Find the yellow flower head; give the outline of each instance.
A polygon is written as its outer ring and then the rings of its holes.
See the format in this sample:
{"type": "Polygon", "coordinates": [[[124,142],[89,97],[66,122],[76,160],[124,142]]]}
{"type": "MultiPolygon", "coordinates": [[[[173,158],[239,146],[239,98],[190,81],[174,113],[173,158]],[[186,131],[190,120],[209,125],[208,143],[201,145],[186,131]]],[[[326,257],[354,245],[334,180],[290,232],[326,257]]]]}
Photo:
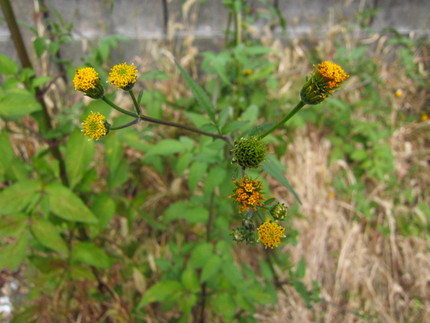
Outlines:
{"type": "Polygon", "coordinates": [[[340,86],[340,84],[349,78],[349,75],[338,65],[334,63],[328,61],[324,61],[316,68],[312,75],[307,81],[300,92],[301,98],[304,103],[312,105],[317,104],[321,102],[328,97],[328,95],[332,94],[334,90],[340,86]]]}
{"type": "Polygon", "coordinates": [[[327,81],[327,85],[330,89],[334,89],[338,87],[341,83],[349,78],[349,75],[346,74],[340,66],[334,63],[327,61],[325,61],[318,65],[318,73],[320,73],[326,80],[327,81]]]}
{"type": "Polygon", "coordinates": [[[82,123],[83,128],[82,131],[85,135],[89,136],[91,140],[97,140],[106,135],[108,131],[108,124],[105,120],[105,116],[97,112],[92,112],[82,123]]]}
{"type": "Polygon", "coordinates": [[[124,64],[119,64],[112,67],[109,76],[109,82],[117,88],[126,90],[130,90],[136,82],[137,78],[137,70],[134,65],[130,65],[123,63],[124,64]]]}
{"type": "Polygon", "coordinates": [[[265,245],[267,247],[272,249],[281,243],[281,238],[285,237],[284,232],[285,230],[286,229],[274,222],[270,222],[270,220],[266,218],[266,222],[262,224],[258,227],[258,231],[259,241],[265,245]]]}
{"type": "Polygon", "coordinates": [[[78,69],[75,71],[75,75],[73,81],[76,90],[85,92],[96,87],[96,85],[99,81],[99,77],[97,72],[96,72],[94,68],[90,67],[89,67],[78,69]]]}
{"type": "Polygon", "coordinates": [[[261,181],[255,180],[248,180],[245,175],[241,181],[242,182],[234,181],[233,182],[236,186],[236,190],[235,188],[234,193],[228,197],[235,199],[241,206],[238,213],[251,209],[256,210],[256,206],[263,206],[263,202],[260,202],[265,200],[263,194],[259,192],[264,188],[261,184],[261,181]]]}

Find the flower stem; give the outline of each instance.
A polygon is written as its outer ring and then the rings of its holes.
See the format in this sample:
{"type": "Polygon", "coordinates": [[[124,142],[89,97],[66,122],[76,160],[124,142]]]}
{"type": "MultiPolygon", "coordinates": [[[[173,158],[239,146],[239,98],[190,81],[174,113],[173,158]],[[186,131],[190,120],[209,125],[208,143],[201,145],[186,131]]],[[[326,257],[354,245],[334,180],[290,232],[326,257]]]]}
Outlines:
{"type": "Polygon", "coordinates": [[[113,131],[129,127],[130,126],[137,124],[139,121],[139,119],[136,119],[128,123],[124,124],[120,126],[114,127],[112,127],[108,130],[113,131]]]}
{"type": "Polygon", "coordinates": [[[122,113],[130,116],[135,118],[139,118],[139,115],[136,114],[123,109],[119,107],[111,101],[105,96],[103,96],[102,99],[105,102],[113,108],[118,111],[122,113]]]}
{"type": "Polygon", "coordinates": [[[137,114],[139,115],[141,114],[141,110],[139,105],[137,101],[133,91],[131,90],[128,91],[133,101],[134,106],[137,114]]]}
{"type": "Polygon", "coordinates": [[[265,137],[272,132],[281,126],[294,116],[305,104],[303,101],[300,101],[290,112],[287,116],[280,121],[271,128],[258,137],[261,139],[265,137]]]}
{"type": "Polygon", "coordinates": [[[184,125],[172,122],[156,119],[147,116],[141,115],[140,114],[139,119],[158,124],[179,128],[196,133],[214,138],[219,139],[221,139],[225,141],[230,142],[229,138],[227,136],[209,133],[201,130],[184,125]]]}
{"type": "MultiPolygon", "coordinates": [[[[143,120],[154,123],[183,129],[189,131],[203,135],[218,139],[221,139],[231,144],[231,139],[227,136],[216,134],[209,133],[195,128],[180,124],[172,122],[157,119],[146,116],[141,114],[139,115],[135,113],[125,110],[119,107],[103,95],[102,101],[103,100],[113,108],[120,112],[135,118],[138,120],[143,120]]],[[[127,127],[134,124],[133,122],[122,126],[111,128],[111,130],[116,130],[127,127]]],[[[135,108],[137,106],[137,102],[134,97],[135,104],[135,108]]],[[[132,95],[132,99],[134,96],[130,91],[130,95],[132,95]]]]}

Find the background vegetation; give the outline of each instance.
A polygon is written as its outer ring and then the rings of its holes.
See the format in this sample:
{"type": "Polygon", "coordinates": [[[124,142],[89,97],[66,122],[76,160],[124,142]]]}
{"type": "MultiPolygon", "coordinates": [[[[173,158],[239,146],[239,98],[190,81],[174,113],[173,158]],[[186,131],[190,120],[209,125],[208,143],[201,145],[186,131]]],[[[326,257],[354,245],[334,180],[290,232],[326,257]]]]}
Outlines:
{"type": "MultiPolygon", "coordinates": [[[[430,320],[429,183],[429,94],[430,40],[402,34],[392,29],[373,31],[368,24],[377,11],[360,11],[354,19],[330,26],[323,38],[289,39],[283,32],[289,26],[274,2],[263,1],[265,10],[253,11],[252,1],[223,1],[229,20],[221,49],[202,52],[192,41],[173,40],[154,45],[150,55],[133,59],[141,75],[135,88],[144,89],[139,98],[148,116],[195,126],[206,131],[213,131],[211,112],[204,109],[172,60],[173,56],[208,94],[221,132],[238,137],[263,124],[279,120],[297,103],[299,92],[313,65],[328,59],[342,66],[351,76],[340,91],[317,106],[306,107],[285,126],[268,137],[271,168],[250,173],[264,180],[267,194],[289,205],[285,240],[275,251],[234,242],[230,232],[241,223],[234,205],[228,198],[234,187],[231,180],[240,171],[230,163],[225,143],[179,129],[144,123],[112,133],[97,142],[89,142],[80,132],[80,123],[91,111],[104,113],[116,126],[131,120],[111,110],[104,102],[90,99],[75,91],[70,81],[77,66],[62,57],[62,51],[72,40],[73,25],[47,6],[39,9],[46,14],[32,26],[19,26],[33,33],[33,46],[26,49],[33,61],[0,55],[1,88],[0,93],[0,260],[2,292],[13,302],[12,322],[232,322],[290,322],[311,321],[334,322],[370,321],[422,322],[430,320]],[[264,37],[252,25],[263,18],[268,27],[264,37]]],[[[81,64],[94,67],[105,81],[107,70],[118,62],[116,49],[128,39],[112,34],[86,50],[81,64]]],[[[109,89],[109,98],[124,108],[132,109],[132,101],[122,92],[109,89]]]]}

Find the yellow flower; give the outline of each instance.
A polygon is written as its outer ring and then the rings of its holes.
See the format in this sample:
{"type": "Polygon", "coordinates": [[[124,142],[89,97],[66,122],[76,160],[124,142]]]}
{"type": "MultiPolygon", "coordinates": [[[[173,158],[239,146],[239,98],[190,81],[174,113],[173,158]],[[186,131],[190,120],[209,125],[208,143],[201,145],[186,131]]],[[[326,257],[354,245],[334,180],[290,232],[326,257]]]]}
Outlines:
{"type": "Polygon", "coordinates": [[[76,90],[85,92],[86,91],[95,88],[97,83],[99,82],[99,78],[98,73],[94,70],[96,69],[89,67],[78,69],[75,71],[75,75],[73,81],[76,90]]]}
{"type": "Polygon", "coordinates": [[[327,61],[325,61],[318,65],[318,73],[320,73],[325,79],[326,77],[327,84],[330,89],[334,89],[338,87],[341,83],[349,78],[349,75],[346,74],[340,66],[334,63],[327,61]]]}
{"type": "Polygon", "coordinates": [[[429,116],[427,114],[423,114],[421,117],[422,122],[423,121],[425,121],[429,120],[429,116]]]}
{"type": "Polygon", "coordinates": [[[251,209],[256,210],[256,206],[263,206],[263,202],[260,202],[265,200],[263,194],[259,192],[264,188],[261,184],[261,181],[255,180],[248,180],[245,175],[240,183],[237,181],[233,181],[237,188],[234,190],[234,194],[230,195],[229,198],[235,199],[241,206],[238,213],[251,209]]]}
{"type": "Polygon", "coordinates": [[[258,231],[259,241],[265,245],[267,247],[272,249],[281,243],[281,238],[285,237],[284,233],[285,229],[274,222],[270,222],[270,220],[266,218],[266,222],[262,224],[258,227],[258,231]]]}
{"type": "Polygon", "coordinates": [[[403,91],[401,89],[397,89],[395,92],[395,96],[398,98],[401,98],[403,95],[403,91]]]}
{"type": "Polygon", "coordinates": [[[112,67],[109,76],[109,82],[117,88],[126,90],[130,90],[136,82],[137,78],[137,71],[135,65],[130,65],[123,63],[124,64],[119,64],[112,67]]]}
{"type": "Polygon", "coordinates": [[[97,140],[106,135],[108,131],[108,128],[109,124],[105,121],[105,116],[97,112],[92,112],[82,123],[83,128],[82,131],[85,135],[89,136],[91,140],[97,140]]]}
{"type": "Polygon", "coordinates": [[[97,73],[94,68],[90,67],[85,68],[77,69],[74,76],[73,81],[76,90],[84,92],[88,96],[95,99],[98,99],[102,97],[104,93],[103,87],[101,86],[99,77],[97,73]]]}
{"type": "Polygon", "coordinates": [[[341,83],[348,79],[349,77],[340,66],[334,63],[327,61],[325,61],[319,64],[317,69],[315,69],[311,77],[307,81],[303,87],[300,93],[301,99],[304,103],[312,105],[317,104],[321,102],[328,97],[328,95],[332,94],[335,89],[339,87],[341,83]]]}

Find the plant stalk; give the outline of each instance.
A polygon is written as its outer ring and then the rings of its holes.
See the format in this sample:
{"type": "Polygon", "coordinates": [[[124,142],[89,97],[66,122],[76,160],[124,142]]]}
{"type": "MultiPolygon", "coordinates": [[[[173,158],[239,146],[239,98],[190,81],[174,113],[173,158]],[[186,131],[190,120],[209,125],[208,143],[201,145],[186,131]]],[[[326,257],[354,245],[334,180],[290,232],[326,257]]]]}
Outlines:
{"type": "Polygon", "coordinates": [[[271,128],[258,137],[262,138],[261,139],[265,137],[281,126],[294,116],[305,104],[303,101],[300,101],[290,112],[289,114],[271,128]]]}
{"type": "Polygon", "coordinates": [[[141,114],[141,110],[139,105],[137,101],[133,91],[131,90],[128,91],[133,101],[134,106],[137,114],[139,115],[141,114]]]}
{"type": "MultiPolygon", "coordinates": [[[[23,67],[32,69],[32,64],[29,58],[21,33],[18,26],[14,12],[9,0],[0,0],[0,4],[3,12],[4,18],[6,21],[19,58],[23,67]]],[[[69,182],[66,169],[65,162],[59,149],[57,141],[50,141],[49,148],[52,155],[59,163],[59,171],[61,180],[64,186],[69,186],[69,182]]],[[[41,105],[43,119],[45,128],[48,131],[53,129],[52,122],[48,109],[44,100],[44,92],[39,87],[35,87],[35,97],[41,105]]]]}

